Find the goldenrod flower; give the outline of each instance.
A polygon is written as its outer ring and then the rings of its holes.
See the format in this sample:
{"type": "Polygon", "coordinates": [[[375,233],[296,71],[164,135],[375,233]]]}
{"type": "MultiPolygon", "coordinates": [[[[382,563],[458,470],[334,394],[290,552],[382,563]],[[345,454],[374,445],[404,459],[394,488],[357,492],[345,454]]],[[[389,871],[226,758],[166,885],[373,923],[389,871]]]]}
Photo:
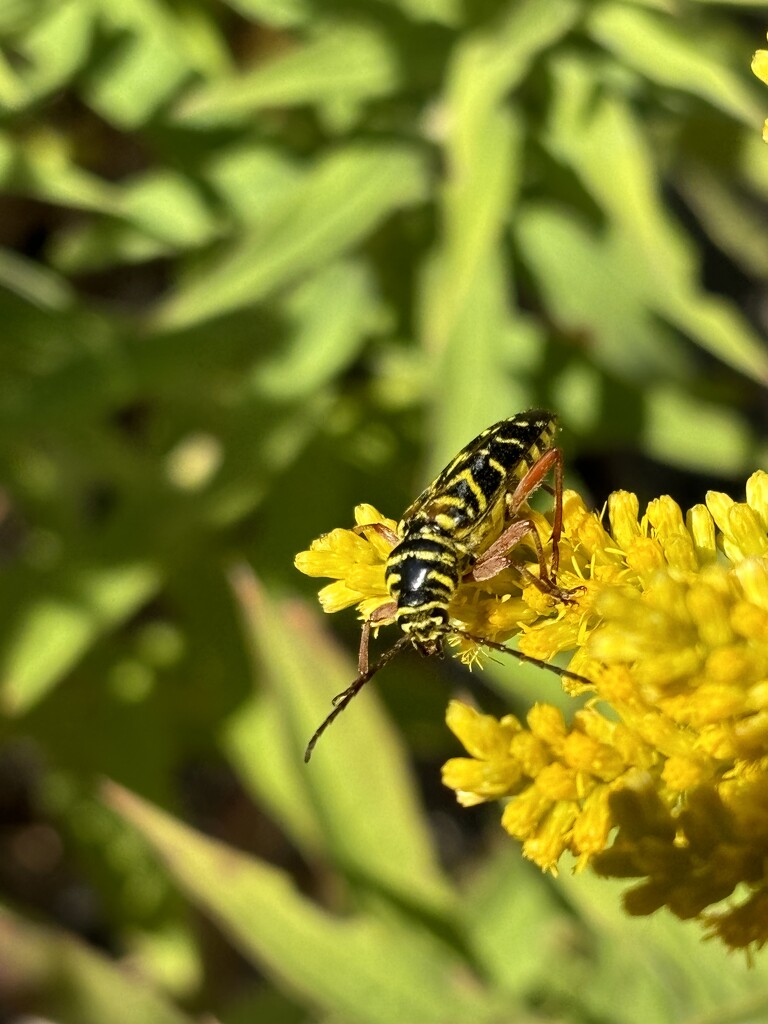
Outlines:
{"type": "MultiPolygon", "coordinates": [[[[754,55],[751,66],[753,73],[765,83],[768,84],[768,51],[764,50],[757,50],[754,55]]],[[[768,120],[766,121],[763,128],[763,140],[768,142],[768,120]]]]}
{"type": "Polygon", "coordinates": [[[545,658],[578,644],[579,649],[569,666],[593,681],[591,701],[568,728],[553,707],[535,706],[525,728],[508,717],[496,725],[482,715],[484,736],[495,735],[494,744],[477,744],[474,711],[449,707],[448,723],[473,757],[452,759],[444,766],[444,779],[464,805],[507,797],[501,825],[522,842],[524,854],[549,871],[566,849],[602,874],[642,879],[625,899],[630,913],[647,914],[664,905],[681,917],[698,917],[730,946],[747,947],[768,941],[768,688],[768,474],[758,471],[748,480],[744,504],[715,491],[685,516],[669,497],[652,501],[641,518],[636,496],[619,491],[608,500],[607,528],[573,493],[566,496],[563,551],[569,549],[573,572],[584,577],[585,597],[563,609],[557,621],[543,620],[528,627],[519,647],[545,658]],[[715,906],[746,885],[747,898],[739,905],[715,906]]]}
{"type": "Polygon", "coordinates": [[[455,700],[448,707],[447,723],[473,757],[450,759],[443,768],[443,783],[456,790],[459,802],[465,806],[503,797],[515,797],[506,804],[501,824],[514,837],[523,842],[523,853],[544,869],[556,871],[557,862],[566,849],[571,849],[585,865],[590,856],[605,848],[612,823],[608,810],[608,796],[642,765],[652,765],[655,754],[620,723],[612,723],[589,708],[576,713],[572,727],[568,727],[557,708],[537,703],[527,715],[528,730],[511,714],[498,721],[491,716],[484,715],[455,700]]]}
{"type": "MultiPolygon", "coordinates": [[[[311,543],[310,548],[296,555],[295,567],[312,577],[330,577],[337,581],[319,590],[319,599],[324,611],[332,613],[355,604],[362,619],[366,619],[391,600],[386,588],[384,571],[388,555],[396,542],[396,522],[386,518],[371,505],[362,504],[355,507],[355,529],[334,529],[311,543]]],[[[449,606],[451,624],[471,634],[502,643],[519,632],[523,625],[536,623],[543,615],[557,615],[552,599],[542,594],[532,585],[523,585],[518,574],[509,569],[482,583],[466,580],[461,583],[449,606]]],[[[471,664],[480,657],[482,649],[465,638],[451,637],[448,641],[456,646],[463,660],[471,664]]],[[[526,511],[536,526],[543,547],[546,552],[551,541],[551,524],[542,514],[526,511]]],[[[567,571],[559,576],[560,586],[573,586],[581,582],[567,571]]],[[[533,557],[533,546],[524,540],[520,546],[533,557]]],[[[377,619],[377,626],[388,625],[393,619],[377,619]]],[[[538,576],[538,564],[527,567],[538,576]]]]}
{"type": "MultiPolygon", "coordinates": [[[[483,583],[462,582],[450,607],[452,622],[492,641],[503,640],[519,632],[519,649],[544,660],[564,651],[574,652],[569,667],[590,681],[590,686],[564,680],[567,690],[587,695],[589,701],[567,721],[554,706],[535,704],[524,723],[510,715],[498,720],[455,701],[449,705],[447,722],[468,753],[445,764],[444,779],[462,805],[504,800],[501,824],[540,868],[555,872],[563,852],[574,854],[578,868],[590,867],[603,875],[638,879],[625,898],[628,912],[643,915],[665,906],[680,917],[695,917],[731,947],[753,947],[768,942],[768,608],[768,473],[756,472],[747,482],[745,503],[714,491],[686,514],[667,496],[652,501],[641,516],[637,496],[621,491],[610,496],[603,516],[588,510],[577,493],[565,492],[559,586],[584,588],[575,601],[558,605],[509,570],[483,583]]],[[[337,578],[323,593],[327,611],[356,603],[364,616],[388,602],[383,568],[394,539],[394,525],[366,505],[357,509],[357,531],[332,531],[296,560],[302,571],[337,578]]],[[[538,568],[531,548],[521,545],[518,554],[533,573],[538,568]]],[[[552,530],[547,518],[533,514],[543,544],[552,530]]]]}
{"type": "Polygon", "coordinates": [[[304,574],[314,577],[328,577],[338,581],[321,588],[319,599],[324,611],[332,613],[356,604],[363,618],[368,618],[376,609],[389,602],[390,598],[385,584],[384,569],[387,557],[393,545],[386,537],[394,534],[397,523],[382,516],[372,505],[362,504],[355,508],[356,529],[335,529],[313,541],[309,549],[296,555],[294,565],[304,574]]]}

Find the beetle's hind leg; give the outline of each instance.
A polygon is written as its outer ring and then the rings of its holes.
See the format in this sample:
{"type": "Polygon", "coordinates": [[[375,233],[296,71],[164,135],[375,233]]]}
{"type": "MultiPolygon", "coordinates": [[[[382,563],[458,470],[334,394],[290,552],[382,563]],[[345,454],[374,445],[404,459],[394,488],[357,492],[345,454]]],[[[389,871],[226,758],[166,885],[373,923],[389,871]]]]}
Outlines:
{"type": "Polygon", "coordinates": [[[559,448],[552,448],[543,454],[531,467],[517,485],[514,491],[506,496],[506,504],[507,514],[510,520],[516,520],[520,509],[537,490],[543,486],[549,489],[544,481],[551,470],[554,475],[554,512],[552,530],[552,559],[550,572],[545,573],[541,556],[542,574],[549,578],[555,579],[559,566],[559,543],[562,531],[563,513],[562,501],[563,487],[563,451],[559,448]]]}
{"type": "Polygon", "coordinates": [[[477,562],[471,575],[478,580],[488,579],[507,568],[512,568],[527,582],[532,584],[544,593],[563,603],[571,603],[574,594],[580,592],[583,588],[565,589],[557,585],[556,578],[559,567],[559,546],[563,522],[563,451],[559,448],[552,448],[539,457],[519,482],[513,492],[507,494],[505,499],[506,511],[510,524],[477,562]],[[546,559],[537,530],[531,519],[518,517],[520,509],[535,492],[542,487],[554,495],[554,510],[551,536],[552,546],[551,566],[547,567],[546,559]],[[539,568],[538,577],[509,557],[512,549],[526,537],[530,537],[536,551],[539,568]],[[554,488],[547,485],[545,481],[551,470],[554,476],[554,488]]]}
{"type": "Polygon", "coordinates": [[[559,587],[556,582],[548,573],[545,555],[534,523],[528,519],[518,519],[503,531],[499,538],[482,554],[468,575],[470,579],[479,582],[490,579],[506,569],[512,569],[527,583],[533,585],[543,593],[562,603],[571,603],[575,591],[559,587]],[[521,541],[529,537],[536,551],[540,575],[536,576],[512,557],[511,552],[521,541]]]}

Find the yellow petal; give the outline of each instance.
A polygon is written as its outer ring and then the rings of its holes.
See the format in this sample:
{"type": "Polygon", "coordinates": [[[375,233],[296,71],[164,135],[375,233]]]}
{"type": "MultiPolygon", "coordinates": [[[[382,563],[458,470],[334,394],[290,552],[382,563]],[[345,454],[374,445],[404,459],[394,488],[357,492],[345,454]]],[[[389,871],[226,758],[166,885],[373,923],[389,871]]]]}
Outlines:
{"type": "Polygon", "coordinates": [[[695,551],[700,566],[714,563],[717,559],[717,551],[715,525],[711,514],[705,504],[697,504],[690,509],[686,518],[687,527],[691,534],[695,551]]]}
{"type": "Polygon", "coordinates": [[[638,517],[639,511],[639,501],[635,494],[625,491],[618,491],[611,494],[608,499],[608,512],[612,535],[618,547],[625,550],[641,535],[641,529],[638,517]]]}
{"type": "Polygon", "coordinates": [[[508,757],[511,738],[520,731],[521,726],[513,716],[506,716],[502,723],[491,715],[483,715],[468,705],[458,700],[451,700],[446,713],[446,723],[465,748],[473,757],[485,760],[508,757]]]}
{"type": "Polygon", "coordinates": [[[768,84],[768,51],[764,50],[757,50],[753,56],[751,67],[753,73],[766,84],[768,84]]]}
{"type": "Polygon", "coordinates": [[[746,484],[746,493],[747,503],[757,514],[764,530],[768,531],[768,473],[762,470],[758,470],[750,476],[746,484]]]}

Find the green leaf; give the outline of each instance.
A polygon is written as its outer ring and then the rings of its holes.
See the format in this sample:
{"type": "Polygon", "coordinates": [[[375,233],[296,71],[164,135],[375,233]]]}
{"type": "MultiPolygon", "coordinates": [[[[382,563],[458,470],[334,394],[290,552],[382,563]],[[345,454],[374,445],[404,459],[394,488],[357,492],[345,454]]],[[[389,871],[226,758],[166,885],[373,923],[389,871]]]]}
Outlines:
{"type": "Polygon", "coordinates": [[[19,142],[9,135],[0,133],[0,188],[15,195],[26,195],[71,208],[110,213],[114,211],[116,194],[115,187],[79,168],[71,159],[70,148],[65,138],[51,130],[42,130],[19,142]]]}
{"type": "Polygon", "coordinates": [[[61,274],[70,275],[86,274],[120,266],[142,263],[180,255],[183,250],[179,246],[171,247],[167,243],[149,235],[129,224],[110,219],[75,224],[68,233],[62,233],[55,238],[49,247],[48,256],[52,264],[61,274]]]}
{"type": "Polygon", "coordinates": [[[392,0],[393,4],[414,20],[428,22],[432,21],[453,28],[460,26],[464,20],[465,12],[460,0],[392,0]]]}
{"type": "Polygon", "coordinates": [[[36,1012],[47,1017],[53,1013],[58,1024],[146,1024],[192,1024],[192,1020],[147,985],[135,972],[124,970],[65,933],[29,923],[0,908],[0,961],[3,967],[0,977],[0,1002],[6,1008],[17,999],[27,1012],[36,1012]]]}
{"type": "Polygon", "coordinates": [[[688,288],[681,286],[677,292],[670,292],[660,304],[660,310],[670,321],[712,355],[763,384],[768,384],[768,352],[761,336],[749,326],[728,300],[709,294],[694,285],[688,288]]]}
{"type": "Polygon", "coordinates": [[[165,330],[182,328],[262,300],[265,296],[341,254],[362,240],[388,215],[423,198],[427,189],[427,170],[423,158],[406,148],[357,144],[323,158],[306,177],[289,210],[270,230],[246,235],[232,251],[197,279],[183,286],[158,313],[156,326],[165,330]]]}
{"type": "Polygon", "coordinates": [[[282,107],[349,99],[357,103],[392,92],[398,87],[401,78],[400,61],[382,31],[359,24],[342,22],[325,28],[307,43],[262,63],[239,76],[218,81],[195,92],[181,103],[178,113],[180,121],[198,126],[205,126],[243,117],[266,107],[282,107]]]}
{"type": "Polygon", "coordinates": [[[306,1012],[300,1008],[295,1000],[292,1000],[283,993],[259,985],[236,994],[233,999],[228,999],[226,1009],[218,1014],[218,1020],[223,1024],[254,1024],[254,1022],[268,1022],[268,1024],[307,1024],[306,1012]]]}
{"type": "Polygon", "coordinates": [[[754,192],[758,198],[768,198],[768,163],[765,159],[765,144],[760,137],[760,131],[748,133],[746,137],[742,137],[742,143],[736,155],[736,169],[743,177],[748,189],[754,192]]]}
{"type": "MultiPolygon", "coordinates": [[[[438,382],[427,392],[433,401],[429,432],[431,442],[427,477],[432,476],[459,450],[486,426],[525,406],[529,400],[524,385],[503,371],[499,354],[507,347],[514,349],[517,325],[513,319],[507,296],[511,275],[508,263],[500,248],[476,257],[472,270],[474,277],[469,290],[461,289],[461,306],[453,310],[455,317],[443,349],[434,352],[435,368],[428,373],[428,380],[438,382]]],[[[425,298],[439,317],[442,297],[445,306],[451,306],[451,294],[441,280],[426,279],[425,298]]],[[[429,327],[425,327],[425,338],[430,339],[429,327]]]]}
{"type": "Polygon", "coordinates": [[[11,110],[23,107],[26,97],[26,89],[11,62],[0,49],[0,106],[5,109],[11,110]]]}
{"type": "MultiPolygon", "coordinates": [[[[335,919],[299,893],[284,871],[199,835],[115,784],[104,787],[107,802],[136,826],[160,854],[171,874],[197,904],[204,908],[245,955],[282,986],[325,1012],[364,1024],[390,1024],[394,1021],[417,1021],[422,1024],[458,1024],[463,1021],[489,1022],[496,1019],[501,1007],[489,1005],[478,983],[467,986],[460,962],[439,943],[414,927],[400,928],[395,921],[358,914],[335,919]]],[[[357,815],[368,808],[358,806],[357,815]]]]}
{"type": "Polygon", "coordinates": [[[681,922],[664,909],[649,917],[631,918],[622,907],[621,896],[628,886],[628,882],[597,878],[591,871],[573,875],[565,870],[560,879],[561,890],[590,931],[596,942],[596,961],[589,970],[589,984],[584,990],[594,1013],[613,1018],[616,1006],[626,1004],[627,1014],[622,1019],[638,1024],[651,1020],[671,1024],[683,1021],[729,1024],[763,1021],[768,1004],[768,985],[764,970],[754,969],[746,958],[738,959],[720,943],[702,941],[700,922],[681,922]],[[627,995],[627,982],[632,984],[632,995],[627,995]],[[636,997],[639,1012],[632,1012],[636,997]]]}
{"type": "Polygon", "coordinates": [[[765,8],[764,0],[692,0],[692,2],[700,4],[704,6],[710,5],[721,6],[734,6],[746,8],[756,7],[765,8]]]}
{"type": "Polygon", "coordinates": [[[250,144],[215,152],[199,173],[233,215],[230,221],[216,204],[205,204],[201,191],[188,176],[165,171],[150,172],[128,181],[116,188],[109,218],[78,222],[53,238],[48,248],[48,257],[60,272],[68,274],[84,273],[126,263],[131,264],[177,255],[216,240],[226,233],[237,233],[242,223],[262,228],[279,219],[294,198],[303,174],[298,165],[275,149],[250,144]]]}
{"type": "Polygon", "coordinates": [[[657,460],[695,471],[723,476],[734,476],[742,472],[748,472],[754,467],[752,442],[746,420],[739,410],[724,405],[703,401],[700,397],[691,395],[689,387],[669,383],[656,385],[646,390],[644,396],[647,415],[643,441],[645,450],[657,460]]]}
{"type": "Polygon", "coordinates": [[[284,721],[279,699],[272,693],[253,693],[248,701],[244,702],[226,724],[219,739],[222,748],[245,788],[271,816],[298,847],[316,855],[323,851],[324,845],[321,829],[311,801],[295,771],[295,754],[290,751],[284,735],[284,721]]]}
{"type": "Polygon", "coordinates": [[[523,860],[518,845],[505,838],[502,845],[483,864],[465,896],[467,912],[467,927],[473,947],[496,986],[519,997],[538,991],[546,991],[551,981],[551,963],[542,953],[556,943],[558,934],[565,926],[566,916],[551,880],[530,863],[523,860]]]}
{"type": "Polygon", "coordinates": [[[69,309],[75,304],[75,293],[65,280],[39,263],[5,249],[0,249],[0,285],[41,309],[59,312],[69,309]]]}
{"type": "Polygon", "coordinates": [[[696,214],[712,241],[749,275],[760,278],[768,277],[768,248],[765,243],[765,233],[759,214],[758,204],[748,200],[729,178],[711,173],[706,167],[697,164],[689,169],[681,169],[678,173],[677,183],[686,201],[696,214]]]}
{"type": "Polygon", "coordinates": [[[201,244],[216,235],[216,219],[214,213],[203,200],[200,190],[187,177],[167,171],[160,170],[144,175],[123,187],[117,212],[135,227],[172,248],[185,248],[201,244]]]}
{"type": "Polygon", "coordinates": [[[723,63],[720,55],[712,52],[715,39],[705,40],[692,24],[682,24],[677,13],[666,16],[621,3],[602,3],[588,15],[587,30],[595,39],[613,52],[621,61],[662,86],[684,90],[692,95],[700,97],[719,109],[750,126],[760,124],[761,112],[753,93],[744,84],[745,76],[734,73],[723,63]]]}
{"type": "Polygon", "coordinates": [[[198,66],[195,49],[182,20],[173,16],[168,7],[149,0],[133,0],[129,5],[117,0],[104,0],[100,5],[101,23],[110,44],[101,50],[101,59],[90,69],[82,87],[87,100],[102,117],[122,129],[135,129],[144,123],[165,103],[175,96],[182,84],[198,66]]]}
{"type": "MultiPolygon", "coordinates": [[[[274,780],[279,772],[278,800],[269,797],[269,783],[257,783],[259,792],[271,804],[285,804],[287,820],[298,823],[305,838],[312,830],[315,846],[320,839],[333,863],[341,864],[351,877],[374,889],[393,892],[407,902],[441,914],[453,897],[438,867],[412,780],[405,766],[404,753],[377,706],[373,692],[363,693],[323,740],[307,766],[302,757],[308,739],[329,710],[331,697],[345,688],[354,676],[354,669],[331,644],[312,616],[299,605],[274,606],[244,569],[235,576],[236,590],[269,684],[271,697],[279,706],[283,724],[266,749],[240,744],[241,758],[247,753],[246,772],[250,779],[274,780]],[[289,809],[295,804],[299,809],[295,814],[289,809]],[[309,826],[310,809],[315,821],[309,826]]],[[[275,811],[282,819],[283,813],[277,805],[275,811]]]]}
{"type": "Polygon", "coordinates": [[[64,273],[82,273],[126,262],[131,263],[177,254],[186,250],[199,247],[217,238],[225,227],[220,217],[204,202],[200,191],[188,177],[165,171],[149,172],[123,185],[117,193],[112,218],[82,223],[65,235],[61,235],[50,249],[50,260],[64,273]]]}
{"type": "Polygon", "coordinates": [[[48,15],[39,20],[23,38],[18,47],[19,51],[29,63],[21,77],[23,84],[23,95],[14,106],[34,102],[53,90],[64,87],[86,62],[90,54],[94,25],[94,11],[80,0],[65,0],[52,8],[48,15]]]}
{"type": "Polygon", "coordinates": [[[440,385],[433,434],[440,441],[431,461],[435,468],[489,422],[507,415],[516,402],[500,380],[498,358],[502,340],[513,330],[509,298],[511,269],[505,255],[504,235],[517,190],[523,159],[522,121],[509,108],[507,97],[524,76],[538,54],[567,32],[579,15],[579,7],[568,0],[529,0],[511,7],[502,19],[459,40],[448,73],[445,102],[447,180],[442,200],[443,240],[436,254],[425,291],[422,331],[433,357],[440,385]]]}
{"type": "MultiPolygon", "coordinates": [[[[661,201],[659,178],[646,137],[628,105],[617,97],[593,98],[591,71],[577,58],[567,57],[557,62],[558,96],[547,141],[556,157],[570,165],[609,219],[604,233],[593,232],[595,246],[624,256],[624,266],[614,263],[613,274],[620,278],[620,289],[636,292],[635,300],[688,335],[711,354],[761,383],[768,379],[768,354],[762,340],[726,301],[707,294],[699,283],[695,251],[687,235],[671,220],[661,201]]],[[[625,298],[606,288],[603,303],[625,303],[625,298]]],[[[575,272],[590,276],[591,270],[577,267],[575,272]]],[[[627,330],[633,329],[629,318],[623,317],[627,330]]],[[[551,259],[549,269],[556,273],[556,264],[551,259]]],[[[546,283],[546,271],[542,267],[541,281],[546,283]]]]}
{"type": "MultiPolygon", "coordinates": [[[[21,591],[17,582],[12,606],[5,609],[6,622],[13,623],[0,646],[0,702],[6,713],[17,715],[26,711],[65,676],[100,635],[128,617],[155,592],[158,584],[157,571],[149,565],[137,563],[117,566],[101,565],[89,567],[70,565],[55,578],[48,577],[45,592],[21,591]]],[[[26,583],[34,585],[34,581],[27,577],[26,583]]]]}
{"type": "Polygon", "coordinates": [[[609,1020],[615,1024],[678,1024],[682,1021],[728,1022],[761,1020],[768,991],[764,978],[743,961],[732,972],[733,956],[715,943],[702,943],[700,927],[691,922],[682,923],[663,911],[649,918],[631,918],[621,907],[620,893],[628,884],[597,878],[589,871],[572,874],[569,864],[556,880],[545,878],[522,859],[517,849],[501,850],[485,868],[469,896],[477,948],[496,983],[516,994],[545,991],[550,1005],[559,1007],[563,1020],[609,1020]],[[558,959],[558,971],[553,971],[547,949],[558,959]]]}
{"type": "Polygon", "coordinates": [[[305,172],[297,159],[275,147],[256,144],[251,140],[243,140],[237,145],[216,150],[201,168],[200,174],[238,221],[248,225],[257,225],[262,228],[280,219],[296,199],[297,191],[301,189],[305,172]]]}
{"type": "Polygon", "coordinates": [[[52,6],[51,0],[5,0],[0,6],[0,32],[10,35],[21,32],[37,19],[43,17],[47,9],[52,6]]]}
{"type": "Polygon", "coordinates": [[[514,231],[526,264],[532,271],[551,315],[569,331],[588,334],[591,358],[603,369],[628,379],[643,380],[659,373],[682,376],[687,372],[688,363],[683,353],[653,314],[654,283],[640,259],[632,237],[610,231],[596,231],[559,204],[529,203],[520,212],[514,224],[514,231]]]}
{"type": "Polygon", "coordinates": [[[295,289],[282,306],[288,329],[287,341],[272,358],[262,363],[254,375],[254,384],[260,392],[275,400],[294,400],[311,395],[334,380],[356,357],[365,343],[368,332],[375,326],[377,307],[372,279],[364,265],[350,261],[339,261],[319,271],[295,289]]]}

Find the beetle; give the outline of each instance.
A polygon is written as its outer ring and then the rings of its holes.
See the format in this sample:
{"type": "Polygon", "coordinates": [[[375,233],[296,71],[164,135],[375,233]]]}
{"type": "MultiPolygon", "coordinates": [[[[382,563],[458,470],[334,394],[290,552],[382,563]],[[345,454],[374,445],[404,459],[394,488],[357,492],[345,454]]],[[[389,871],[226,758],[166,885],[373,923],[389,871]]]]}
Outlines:
{"type": "Polygon", "coordinates": [[[333,699],[333,709],[310,739],[304,758],[308,763],[317,740],[371,677],[408,644],[426,656],[441,654],[444,638],[453,633],[586,684],[590,682],[583,677],[481,637],[475,637],[449,624],[449,603],[461,580],[486,581],[510,566],[525,580],[560,602],[569,602],[574,592],[562,589],[556,583],[562,522],[563,454],[554,443],[558,428],[555,414],[536,408],[491,425],[469,443],[403,513],[395,533],[381,523],[356,530],[376,529],[393,544],[385,566],[385,581],[392,601],[379,607],[363,625],[358,662],[358,675],[349,687],[333,699]],[[533,522],[520,513],[523,505],[544,483],[550,471],[554,476],[554,506],[551,567],[547,567],[544,552],[533,522]],[[402,632],[401,638],[370,667],[368,653],[371,628],[394,620],[402,632]],[[533,542],[539,565],[539,576],[514,562],[510,552],[527,536],[533,542]],[[496,531],[500,534],[486,547],[496,531]]]}

